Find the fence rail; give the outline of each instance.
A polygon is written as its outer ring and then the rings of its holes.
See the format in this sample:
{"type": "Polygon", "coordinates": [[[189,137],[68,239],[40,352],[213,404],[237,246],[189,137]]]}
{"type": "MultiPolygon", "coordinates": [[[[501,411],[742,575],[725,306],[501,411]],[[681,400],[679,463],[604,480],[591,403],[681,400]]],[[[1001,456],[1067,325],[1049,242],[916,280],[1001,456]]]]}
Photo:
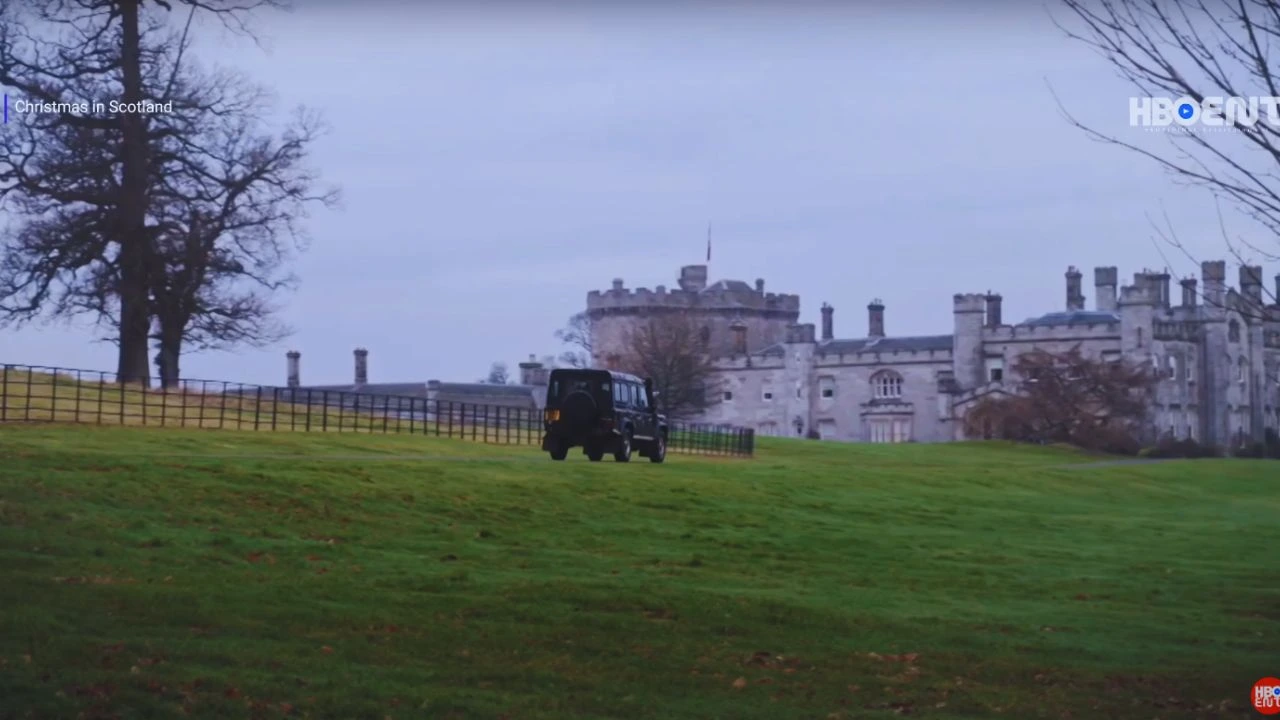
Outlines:
{"type": "MultiPolygon", "coordinates": [[[[81,423],[296,432],[407,433],[499,444],[540,445],[543,431],[542,412],[535,408],[448,401],[425,397],[373,394],[351,391],[250,385],[225,381],[183,380],[176,387],[143,389],[140,385],[117,383],[115,373],[51,367],[7,364],[0,367],[0,423],[81,423]]],[[[690,423],[671,422],[668,440],[669,452],[750,457],[754,452],[754,432],[747,428],[690,423]]]]}

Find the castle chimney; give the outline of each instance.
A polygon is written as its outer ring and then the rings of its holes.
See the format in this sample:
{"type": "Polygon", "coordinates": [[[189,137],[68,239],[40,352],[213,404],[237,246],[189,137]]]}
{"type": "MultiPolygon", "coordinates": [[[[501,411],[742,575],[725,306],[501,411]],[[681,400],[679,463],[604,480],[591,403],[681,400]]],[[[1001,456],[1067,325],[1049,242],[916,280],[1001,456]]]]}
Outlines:
{"type": "Polygon", "coordinates": [[[300,352],[296,351],[290,351],[286,354],[287,360],[287,386],[290,388],[298,388],[300,385],[300,352]]]}
{"type": "Polygon", "coordinates": [[[747,354],[747,326],[741,322],[735,322],[731,327],[733,339],[733,348],[734,354],[743,355],[747,354]]]}
{"type": "Polygon", "coordinates": [[[985,295],[986,317],[986,327],[995,328],[1002,325],[1002,295],[989,292],[985,295]]]}
{"type": "Polygon", "coordinates": [[[1254,306],[1262,306],[1262,266],[1256,266],[1242,265],[1239,269],[1239,283],[1241,294],[1254,306]]]}
{"type": "Polygon", "coordinates": [[[1205,261],[1201,263],[1201,277],[1203,281],[1203,293],[1206,305],[1216,308],[1222,308],[1225,301],[1226,281],[1226,261],[1219,260],[1217,261],[1205,261]]]}
{"type": "Polygon", "coordinates": [[[1082,293],[1082,275],[1075,266],[1070,266],[1066,273],[1066,309],[1069,311],[1083,310],[1085,299],[1082,293]]]}
{"type": "Polygon", "coordinates": [[[765,294],[765,283],[764,279],[756,279],[755,284],[755,289],[758,294],[763,295],[765,294]]]}
{"type": "Polygon", "coordinates": [[[535,354],[530,354],[528,361],[519,363],[518,367],[520,371],[520,382],[524,385],[538,385],[543,365],[536,358],[535,354]]]}
{"type": "Polygon", "coordinates": [[[834,336],[833,331],[833,314],[834,310],[832,306],[824,302],[821,309],[822,319],[822,340],[832,340],[834,336]]]}
{"type": "Polygon", "coordinates": [[[622,291],[624,288],[624,283],[623,279],[617,278],[612,281],[612,289],[615,291],[622,291]]]}
{"type": "Polygon", "coordinates": [[[355,362],[355,375],[354,380],[356,386],[368,385],[368,365],[367,361],[368,355],[368,350],[363,348],[358,348],[354,350],[355,362]]]}
{"type": "Polygon", "coordinates": [[[869,317],[869,323],[868,338],[881,338],[885,337],[884,311],[885,307],[880,299],[875,299],[867,306],[869,317]]]}
{"type": "Polygon", "coordinates": [[[1109,267],[1095,267],[1094,273],[1095,277],[1095,306],[1097,311],[1115,312],[1117,308],[1118,270],[1115,266],[1109,267]]]}
{"type": "Polygon", "coordinates": [[[1153,274],[1152,278],[1157,290],[1159,306],[1166,309],[1170,307],[1171,303],[1170,275],[1167,271],[1156,274],[1153,274]]]}
{"type": "Polygon", "coordinates": [[[1197,285],[1197,281],[1195,277],[1188,277],[1181,280],[1180,284],[1182,288],[1182,300],[1181,305],[1185,308],[1192,308],[1196,307],[1197,285]]]}

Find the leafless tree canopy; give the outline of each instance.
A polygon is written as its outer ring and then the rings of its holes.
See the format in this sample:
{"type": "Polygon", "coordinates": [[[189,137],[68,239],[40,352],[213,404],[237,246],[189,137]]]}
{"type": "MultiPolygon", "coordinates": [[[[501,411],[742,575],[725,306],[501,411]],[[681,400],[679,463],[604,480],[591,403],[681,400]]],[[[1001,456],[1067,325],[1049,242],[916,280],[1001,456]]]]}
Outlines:
{"type": "Polygon", "coordinates": [[[1013,394],[989,396],[979,401],[965,416],[965,433],[972,438],[1001,438],[1019,441],[1065,443],[1093,450],[1130,453],[1137,451],[1148,434],[1149,414],[1157,378],[1148,365],[1097,360],[1084,356],[1077,347],[1062,354],[1036,350],[1020,355],[1012,366],[1013,394]]]}
{"type": "Polygon", "coordinates": [[[120,380],[145,380],[148,339],[157,341],[161,381],[168,386],[179,378],[178,357],[184,349],[204,349],[273,342],[288,331],[273,318],[272,292],[292,286],[287,260],[306,243],[300,222],[310,204],[335,204],[336,190],[317,190],[318,178],[305,164],[307,152],[322,128],[318,118],[303,109],[279,136],[263,130],[269,95],[236,73],[201,71],[190,55],[190,26],[198,12],[211,13],[236,32],[246,32],[249,13],[270,1],[152,3],[150,14],[127,0],[90,0],[74,3],[49,0],[25,8],[5,7],[0,18],[0,82],[18,89],[24,98],[67,104],[135,99],[171,105],[169,111],[149,114],[61,112],[23,117],[0,141],[0,190],[15,218],[0,259],[0,321],[21,323],[38,318],[89,314],[112,330],[120,347],[120,380]],[[172,24],[173,8],[184,10],[180,23],[172,24]]]}
{"type": "Polygon", "coordinates": [[[558,358],[559,364],[565,367],[576,368],[588,368],[592,366],[593,348],[592,341],[591,322],[586,312],[580,312],[570,318],[565,327],[555,332],[555,338],[568,348],[558,358]]]}
{"type": "MultiPolygon", "coordinates": [[[[1092,47],[1126,79],[1132,83],[1138,95],[1190,99],[1280,96],[1276,69],[1271,64],[1280,35],[1280,3],[1275,0],[1194,0],[1174,3],[1163,0],[1062,0],[1068,11],[1055,14],[1055,21],[1071,37],[1092,47]]],[[[1126,141],[1083,125],[1067,112],[1068,119],[1094,139],[1134,151],[1158,163],[1178,181],[1204,186],[1221,200],[1237,208],[1265,229],[1265,242],[1255,242],[1223,232],[1233,254],[1243,261],[1243,253],[1272,261],[1280,259],[1280,162],[1280,125],[1269,119],[1265,106],[1255,122],[1237,122],[1233,113],[1226,118],[1233,132],[1170,132],[1156,138],[1144,133],[1126,141]],[[1167,144],[1160,151],[1138,145],[1139,137],[1167,144]]],[[[1165,238],[1182,248],[1174,235],[1165,238]]]]}
{"type": "Polygon", "coordinates": [[[505,385],[511,382],[509,371],[507,364],[503,362],[494,362],[491,367],[487,376],[481,382],[489,384],[500,385],[505,385]]]}
{"type": "Polygon", "coordinates": [[[723,394],[721,375],[715,368],[702,335],[700,324],[689,313],[671,312],[652,317],[640,323],[625,338],[622,355],[611,369],[620,370],[651,379],[658,394],[657,401],[660,410],[673,419],[691,418],[709,409],[721,401],[723,394]]]}

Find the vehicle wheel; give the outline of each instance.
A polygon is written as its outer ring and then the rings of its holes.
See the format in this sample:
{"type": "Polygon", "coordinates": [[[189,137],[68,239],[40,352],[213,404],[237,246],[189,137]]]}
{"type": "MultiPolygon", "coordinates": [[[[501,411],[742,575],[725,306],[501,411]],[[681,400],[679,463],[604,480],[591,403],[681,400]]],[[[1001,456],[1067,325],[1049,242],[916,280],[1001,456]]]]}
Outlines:
{"type": "Polygon", "coordinates": [[[652,463],[660,463],[664,462],[667,449],[667,441],[664,435],[659,434],[654,442],[653,446],[650,450],[649,458],[652,463]]]}
{"type": "Polygon", "coordinates": [[[586,452],[589,461],[594,462],[598,462],[602,460],[604,454],[603,451],[597,450],[590,450],[586,452]]]}
{"type": "Polygon", "coordinates": [[[620,462],[629,462],[632,454],[632,436],[630,431],[627,431],[622,435],[621,444],[616,452],[614,453],[615,461],[620,462]]]}
{"type": "Polygon", "coordinates": [[[555,448],[549,451],[549,454],[552,460],[559,461],[565,460],[567,456],[567,449],[562,443],[555,448]]]}

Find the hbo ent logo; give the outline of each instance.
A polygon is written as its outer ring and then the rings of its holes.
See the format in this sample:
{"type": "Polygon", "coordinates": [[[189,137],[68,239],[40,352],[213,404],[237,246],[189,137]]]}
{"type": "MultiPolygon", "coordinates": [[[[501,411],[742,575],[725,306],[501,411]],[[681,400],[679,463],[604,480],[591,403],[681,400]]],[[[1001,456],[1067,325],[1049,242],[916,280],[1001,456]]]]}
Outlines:
{"type": "Polygon", "coordinates": [[[1210,127],[1242,126],[1252,128],[1261,118],[1273,126],[1280,126],[1280,97],[1207,97],[1198,102],[1190,97],[1183,97],[1175,100],[1167,97],[1131,97],[1130,102],[1130,125],[1136,127],[1167,127],[1174,124],[1184,127],[1199,125],[1210,127]]]}

